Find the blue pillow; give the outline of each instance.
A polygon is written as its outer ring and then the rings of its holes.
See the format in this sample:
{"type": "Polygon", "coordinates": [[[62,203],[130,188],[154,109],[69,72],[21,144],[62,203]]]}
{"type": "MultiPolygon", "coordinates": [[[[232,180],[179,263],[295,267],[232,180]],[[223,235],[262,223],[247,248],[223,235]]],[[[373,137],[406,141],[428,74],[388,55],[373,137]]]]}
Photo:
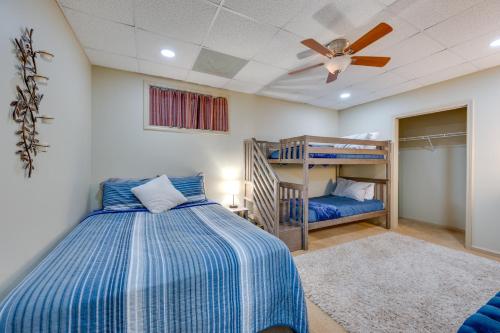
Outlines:
{"type": "Polygon", "coordinates": [[[104,210],[124,210],[144,207],[131,190],[134,187],[139,186],[149,181],[149,179],[139,179],[135,180],[127,179],[122,179],[118,180],[114,179],[110,179],[103,183],[103,190],[102,205],[104,210]]]}
{"type": "Polygon", "coordinates": [[[188,200],[187,202],[194,202],[199,201],[206,200],[204,185],[204,176],[200,174],[199,175],[187,177],[169,177],[170,180],[175,188],[181,192],[188,200]]]}
{"type": "MultiPolygon", "coordinates": [[[[138,208],[143,208],[142,204],[132,192],[132,188],[143,184],[149,181],[151,179],[109,179],[103,183],[103,192],[102,205],[104,210],[124,210],[138,208]]],[[[204,187],[204,177],[201,175],[186,177],[169,177],[170,180],[175,188],[181,192],[188,200],[187,202],[193,202],[206,200],[206,197],[204,187]]]]}

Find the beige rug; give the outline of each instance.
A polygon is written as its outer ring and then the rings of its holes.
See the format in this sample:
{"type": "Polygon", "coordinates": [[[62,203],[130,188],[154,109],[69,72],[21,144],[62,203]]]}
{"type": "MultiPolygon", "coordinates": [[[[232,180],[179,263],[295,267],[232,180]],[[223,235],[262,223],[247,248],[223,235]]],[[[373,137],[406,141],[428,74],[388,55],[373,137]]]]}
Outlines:
{"type": "Polygon", "coordinates": [[[307,297],[340,324],[349,332],[422,332],[437,333],[456,332],[467,316],[473,313],[496,293],[500,290],[500,263],[467,253],[432,244],[428,242],[390,232],[347,243],[327,249],[311,252],[294,258],[298,267],[307,297]]]}

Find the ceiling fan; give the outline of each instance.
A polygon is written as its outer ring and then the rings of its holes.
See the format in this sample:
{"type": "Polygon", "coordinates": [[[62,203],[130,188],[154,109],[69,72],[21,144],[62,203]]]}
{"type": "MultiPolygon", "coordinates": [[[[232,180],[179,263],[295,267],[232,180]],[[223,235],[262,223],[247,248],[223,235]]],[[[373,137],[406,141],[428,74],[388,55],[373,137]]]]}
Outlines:
{"type": "Polygon", "coordinates": [[[351,45],[348,40],[343,38],[333,40],[325,46],[313,39],[307,39],[300,42],[304,45],[327,58],[325,62],[320,63],[296,70],[288,73],[290,75],[296,74],[304,71],[318,67],[323,66],[329,71],[326,83],[329,83],[337,79],[338,74],[346,69],[350,65],[381,67],[385,66],[390,61],[391,57],[357,56],[352,55],[356,53],[391,32],[394,29],[386,23],[380,23],[375,27],[353,43],[351,45]]]}

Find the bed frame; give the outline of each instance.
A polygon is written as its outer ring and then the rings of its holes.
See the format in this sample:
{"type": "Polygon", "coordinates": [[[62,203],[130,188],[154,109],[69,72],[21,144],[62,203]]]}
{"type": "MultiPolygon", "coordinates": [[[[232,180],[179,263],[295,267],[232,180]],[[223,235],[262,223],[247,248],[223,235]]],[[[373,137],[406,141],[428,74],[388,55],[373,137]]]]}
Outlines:
{"type": "Polygon", "coordinates": [[[282,239],[289,247],[291,251],[308,248],[308,231],[348,223],[370,219],[385,217],[385,227],[390,229],[390,185],[391,163],[391,141],[362,140],[330,137],[304,136],[282,139],[278,142],[260,141],[254,138],[245,140],[245,187],[244,204],[259,221],[267,231],[282,239]],[[336,165],[336,176],[341,176],[341,165],[376,165],[385,165],[385,178],[379,179],[352,177],[341,177],[348,179],[375,183],[375,198],[384,202],[384,209],[382,210],[335,219],[309,223],[304,223],[308,218],[309,194],[309,174],[311,165],[336,165]],[[289,165],[303,166],[303,183],[299,184],[280,181],[272,165],[289,165]],[[311,153],[334,154],[350,154],[383,155],[383,159],[346,159],[309,157],[311,153]],[[353,149],[333,148],[333,144],[349,144],[373,146],[373,149],[353,149]],[[277,150],[279,154],[278,159],[267,159],[271,152],[277,150]],[[325,145],[320,147],[310,145],[325,145]]]}

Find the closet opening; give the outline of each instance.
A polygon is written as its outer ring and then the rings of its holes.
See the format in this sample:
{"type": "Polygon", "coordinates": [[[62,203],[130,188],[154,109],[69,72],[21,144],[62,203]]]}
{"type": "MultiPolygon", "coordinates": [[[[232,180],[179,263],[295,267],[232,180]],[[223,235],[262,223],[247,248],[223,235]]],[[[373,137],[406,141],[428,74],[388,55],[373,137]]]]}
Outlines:
{"type": "Polygon", "coordinates": [[[402,228],[418,237],[431,240],[437,238],[448,243],[451,247],[470,247],[470,220],[469,216],[470,190],[469,186],[470,172],[470,140],[469,125],[471,121],[467,105],[459,107],[431,112],[407,115],[396,118],[395,155],[394,161],[395,169],[394,185],[397,195],[397,206],[398,227],[402,228]]]}

